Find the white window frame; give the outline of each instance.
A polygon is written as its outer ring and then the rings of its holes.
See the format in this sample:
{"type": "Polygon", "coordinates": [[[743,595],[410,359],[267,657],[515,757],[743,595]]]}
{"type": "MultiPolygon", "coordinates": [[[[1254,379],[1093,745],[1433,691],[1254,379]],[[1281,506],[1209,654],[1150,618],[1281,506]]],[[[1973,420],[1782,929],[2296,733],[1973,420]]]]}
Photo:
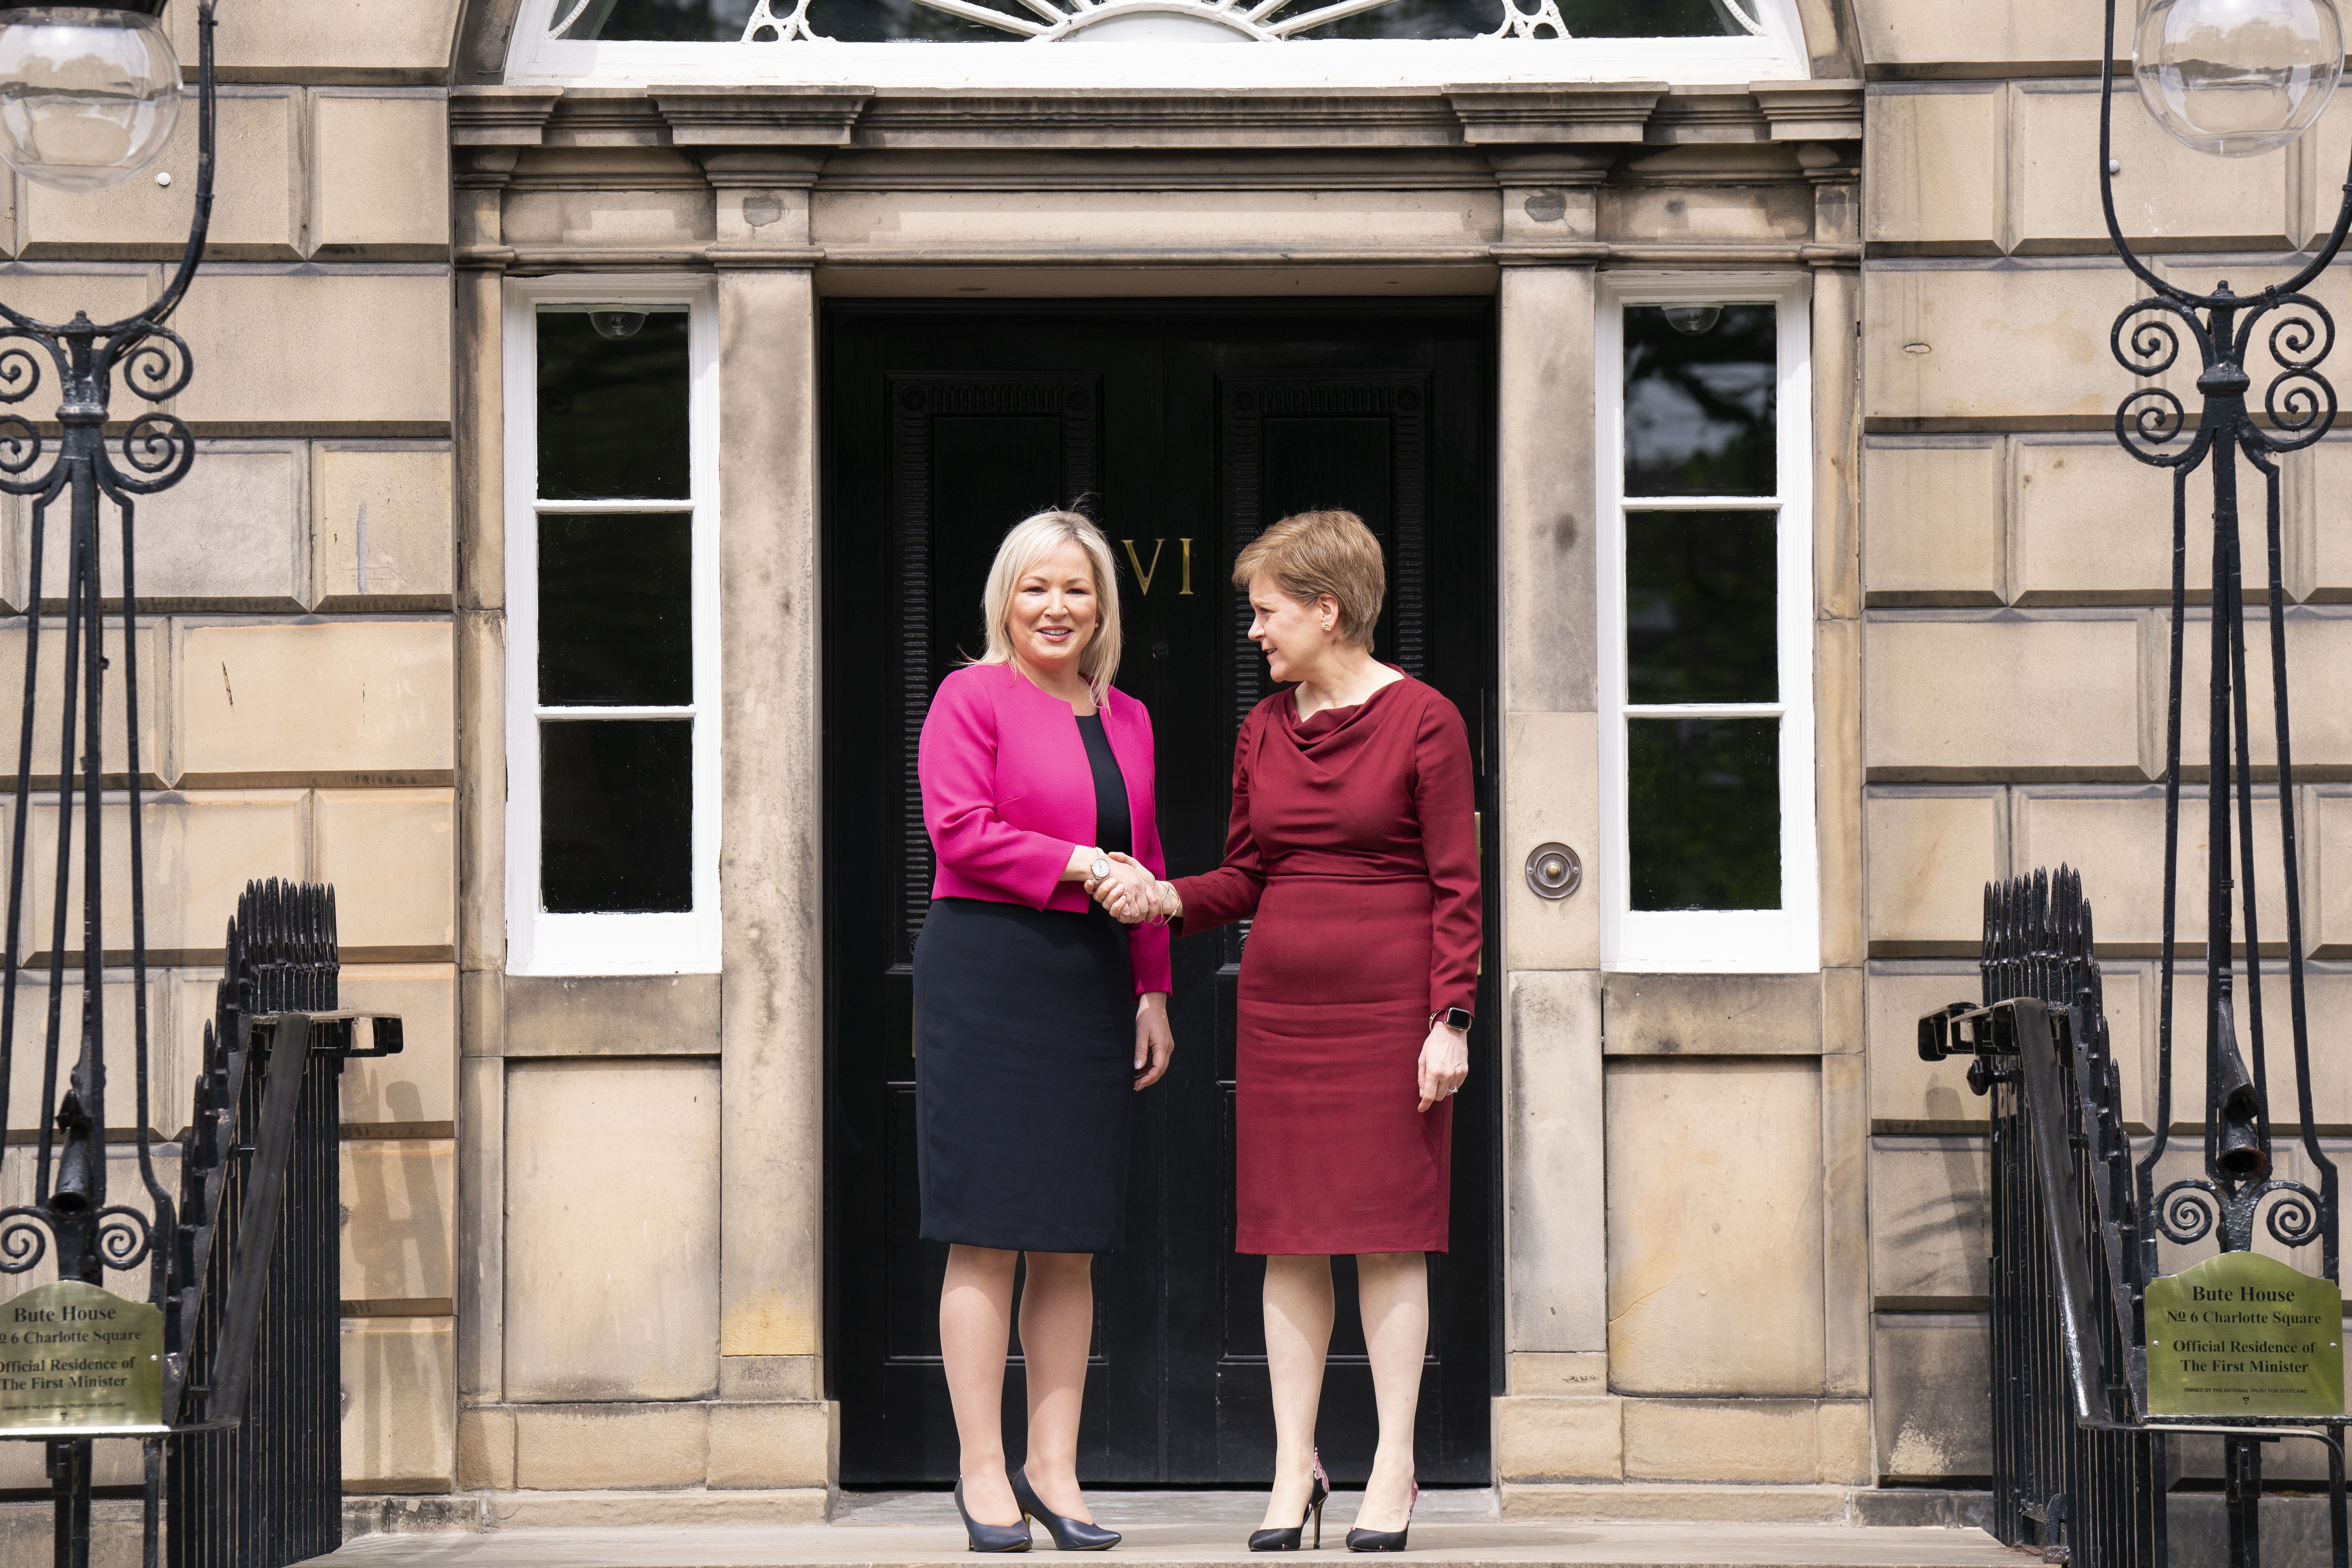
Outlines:
{"type": "Polygon", "coordinates": [[[547,31],[572,0],[523,0],[509,43],[505,79],[509,85],[778,84],[896,89],[929,89],[1044,90],[1145,88],[1183,91],[1265,87],[1352,89],[1444,86],[1458,83],[1664,81],[1675,85],[1746,85],[1756,80],[1806,80],[1811,69],[1795,0],[1749,0],[1762,36],[1660,39],[1301,39],[1268,44],[891,43],[679,43],[552,40],[547,31]]]}
{"type": "Polygon", "coordinates": [[[720,664],[719,659],[718,338],[715,295],[708,284],[669,277],[616,276],[509,280],[506,286],[504,321],[505,546],[507,611],[507,973],[569,976],[719,972],[719,966],[720,664]],[[537,519],[541,513],[683,511],[691,513],[690,605],[693,622],[692,704],[687,708],[542,708],[538,700],[537,519]],[[692,911],[687,912],[551,913],[541,908],[541,719],[567,713],[593,713],[602,719],[688,716],[692,722],[692,911]],[[599,305],[688,309],[690,497],[688,500],[539,501],[538,489],[538,379],[536,320],[541,305],[599,305]]]}
{"type": "Polygon", "coordinates": [[[1602,874],[1600,878],[1602,968],[1643,972],[1806,973],[1820,969],[1820,889],[1816,816],[1810,330],[1810,279],[1788,274],[1620,275],[1602,276],[1596,331],[1600,721],[1602,874]],[[1769,303],[1776,308],[1778,494],[1772,498],[1627,498],[1623,492],[1623,310],[1627,306],[1684,302],[1769,303]],[[1652,911],[1631,909],[1628,718],[1772,716],[1780,718],[1781,908],[1774,910],[1652,911]],[[1778,703],[1634,705],[1628,702],[1625,610],[1627,510],[1778,510],[1778,703]]]}

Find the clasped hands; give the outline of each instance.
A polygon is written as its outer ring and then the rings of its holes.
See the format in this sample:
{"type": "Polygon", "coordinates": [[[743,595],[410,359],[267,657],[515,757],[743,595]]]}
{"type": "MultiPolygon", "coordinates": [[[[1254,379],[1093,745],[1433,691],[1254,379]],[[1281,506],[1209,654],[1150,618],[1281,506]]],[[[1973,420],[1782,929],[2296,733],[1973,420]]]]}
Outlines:
{"type": "Polygon", "coordinates": [[[1181,905],[1174,905],[1171,889],[1159,880],[1150,869],[1126,854],[1114,851],[1107,856],[1113,868],[1109,877],[1087,879],[1086,891],[1123,924],[1134,925],[1155,917],[1164,920],[1181,913],[1181,905]]]}

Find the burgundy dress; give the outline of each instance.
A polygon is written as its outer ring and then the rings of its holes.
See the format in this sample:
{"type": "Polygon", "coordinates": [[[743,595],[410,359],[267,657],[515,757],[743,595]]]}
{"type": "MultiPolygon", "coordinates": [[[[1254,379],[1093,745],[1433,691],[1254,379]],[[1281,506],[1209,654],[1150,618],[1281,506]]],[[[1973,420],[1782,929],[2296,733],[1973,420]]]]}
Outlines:
{"type": "Polygon", "coordinates": [[[1433,1012],[1473,1005],[1482,929],[1472,766],[1465,723],[1449,699],[1408,676],[1351,708],[1325,710],[1301,723],[1289,688],[1269,696],[1244,720],[1236,744],[1229,843],[1220,869],[1177,881],[1186,935],[1253,916],[1238,980],[1236,1250],[1245,1254],[1325,1255],[1448,1250],[1451,1101],[1419,1111],[1416,1071],[1433,1012]]]}

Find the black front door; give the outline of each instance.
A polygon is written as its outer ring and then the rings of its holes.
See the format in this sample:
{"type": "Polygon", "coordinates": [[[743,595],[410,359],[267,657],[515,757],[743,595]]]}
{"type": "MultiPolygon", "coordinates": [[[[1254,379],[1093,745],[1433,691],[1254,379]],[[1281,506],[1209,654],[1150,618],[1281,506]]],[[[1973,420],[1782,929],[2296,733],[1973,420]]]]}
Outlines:
{"type": "MultiPolygon", "coordinates": [[[[932,877],[914,763],[920,724],[938,680],[982,647],[981,589],[999,539],[1022,516],[1083,499],[1119,552],[1127,644],[1118,684],[1149,705],[1155,725],[1160,826],[1172,876],[1211,868],[1222,850],[1233,735],[1267,685],[1229,564],[1255,532],[1290,511],[1338,505],[1360,513],[1388,549],[1391,579],[1377,650],[1454,698],[1472,728],[1486,818],[1492,820],[1491,312],[1483,303],[939,308],[835,303],[826,316],[825,687],[831,1393],[842,1408],[841,1479],[849,1485],[940,1482],[954,1478],[957,1446],[938,1353],[937,1300],[946,1247],[918,1238],[910,961],[932,877]]],[[[1270,1477],[1273,1444],[1258,1300],[1263,1263],[1231,1252],[1233,1026],[1242,931],[1234,929],[1175,945],[1174,1068],[1139,1101],[1125,1251],[1097,1261],[1097,1331],[1081,1444],[1081,1477],[1105,1484],[1255,1484],[1270,1477]]],[[[1456,1105],[1451,1256],[1432,1259],[1433,1330],[1417,1442],[1423,1481],[1486,1482],[1496,1308],[1498,1086],[1492,974],[1483,981],[1471,1083],[1456,1105]]],[[[1376,1423],[1349,1264],[1335,1265],[1342,1298],[1318,1438],[1336,1479],[1360,1480],[1369,1467],[1376,1423]]],[[[1017,1360],[1006,1396],[1010,1452],[1018,1455],[1022,1398],[1017,1360]]]]}

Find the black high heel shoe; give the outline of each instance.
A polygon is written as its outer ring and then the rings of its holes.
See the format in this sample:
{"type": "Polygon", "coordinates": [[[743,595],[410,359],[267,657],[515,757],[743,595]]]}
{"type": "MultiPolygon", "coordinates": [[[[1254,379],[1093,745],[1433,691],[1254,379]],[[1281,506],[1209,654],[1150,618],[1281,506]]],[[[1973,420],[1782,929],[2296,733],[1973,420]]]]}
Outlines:
{"type": "Polygon", "coordinates": [[[1307,1522],[1312,1520],[1314,1549],[1319,1550],[1323,1507],[1329,1494],[1328,1479],[1320,1461],[1318,1452],[1314,1456],[1313,1480],[1306,1510],[1298,1526],[1255,1531],[1248,1538],[1248,1550],[1255,1552],[1297,1551],[1300,1549],[1307,1522]]]}
{"type": "Polygon", "coordinates": [[[994,1525],[975,1521],[965,1505],[962,1483],[959,1480],[954,1489],[954,1500],[966,1530],[970,1551],[987,1552],[1016,1552],[1029,1551],[1033,1543],[1026,1518],[1013,1525],[994,1525]]]}
{"type": "Polygon", "coordinates": [[[1412,1512],[1417,1506],[1418,1488],[1416,1481],[1412,1486],[1405,1526],[1394,1531],[1380,1531],[1351,1528],[1345,1542],[1350,1552],[1401,1552],[1406,1550],[1406,1542],[1412,1512]]]}
{"type": "Polygon", "coordinates": [[[1025,1518],[1034,1518],[1046,1527],[1058,1551],[1105,1551],[1121,1542],[1121,1533],[1096,1524],[1058,1514],[1043,1503],[1032,1485],[1026,1480],[1025,1468],[1013,1471],[1009,1478],[1015,1499],[1024,1514],[1024,1532],[1026,1533],[1025,1518]]]}

